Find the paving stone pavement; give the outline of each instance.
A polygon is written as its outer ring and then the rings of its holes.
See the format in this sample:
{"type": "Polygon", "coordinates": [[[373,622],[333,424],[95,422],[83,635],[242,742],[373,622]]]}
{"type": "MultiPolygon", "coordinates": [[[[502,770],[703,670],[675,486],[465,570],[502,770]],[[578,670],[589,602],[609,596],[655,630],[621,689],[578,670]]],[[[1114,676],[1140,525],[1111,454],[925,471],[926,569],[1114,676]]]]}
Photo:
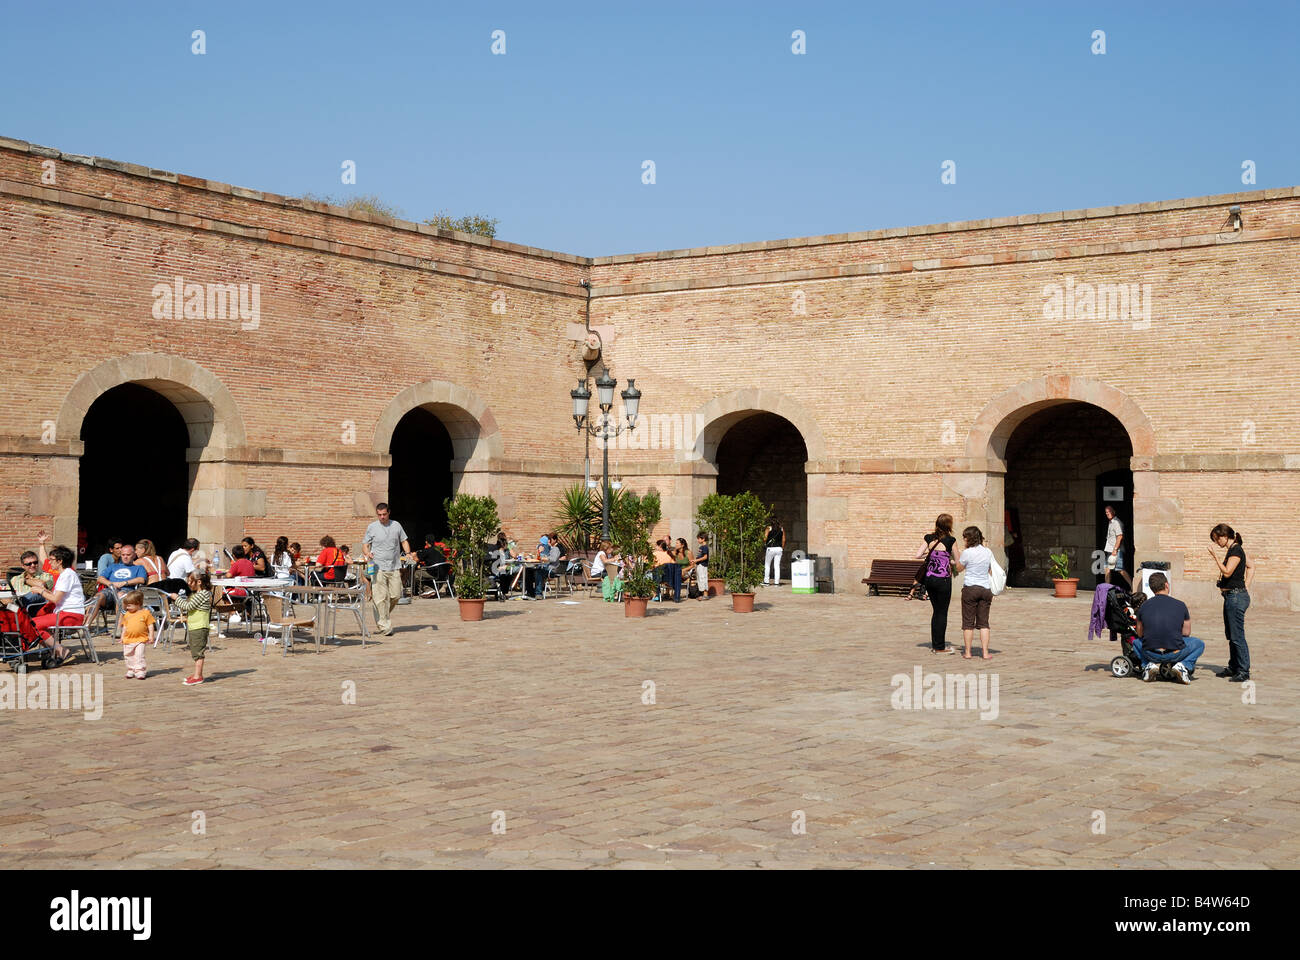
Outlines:
{"type": "MultiPolygon", "coordinates": [[[[8,762],[0,779],[0,867],[624,868],[1077,867],[1281,868],[1300,863],[1300,738],[1295,721],[1300,679],[1294,660],[1298,630],[1293,613],[1250,610],[1246,624],[1255,668],[1255,703],[1243,703],[1243,687],[1212,676],[1227,660],[1219,609],[1192,606],[1193,631],[1208,643],[1192,686],[1113,678],[1108,666],[1116,645],[1085,639],[1091,597],[1057,601],[1045,591],[1015,590],[994,600],[991,662],[928,653],[929,604],[851,594],[803,596],[767,589],[753,615],[734,615],[727,599],[654,605],[646,621],[626,620],[620,607],[598,600],[489,603],[483,624],[462,624],[454,601],[419,601],[397,608],[394,635],[361,648],[353,634],[319,652],[299,643],[286,659],[239,635],[219,641],[202,688],[181,685],[190,660],[182,648],[150,650],[146,682],[124,680],[120,650],[101,638],[105,661],[55,670],[103,674],[105,706],[98,721],[73,711],[0,710],[8,762]],[[895,708],[895,674],[911,679],[917,666],[925,672],[997,676],[997,710],[895,708]]],[[[955,602],[948,639],[961,639],[955,602]]]]}

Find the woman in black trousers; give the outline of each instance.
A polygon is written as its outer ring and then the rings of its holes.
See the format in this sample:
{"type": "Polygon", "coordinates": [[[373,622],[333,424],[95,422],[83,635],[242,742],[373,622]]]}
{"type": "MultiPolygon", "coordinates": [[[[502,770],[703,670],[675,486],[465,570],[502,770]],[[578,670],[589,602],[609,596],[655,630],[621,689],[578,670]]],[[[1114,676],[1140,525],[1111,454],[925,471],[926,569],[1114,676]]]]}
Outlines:
{"type": "Polygon", "coordinates": [[[949,653],[953,650],[946,645],[946,629],[952,590],[952,550],[956,539],[952,536],[953,517],[947,513],[937,516],[934,532],[924,536],[925,544],[917,559],[924,559],[924,569],[918,572],[925,587],[932,607],[931,632],[932,653],[949,653]]]}

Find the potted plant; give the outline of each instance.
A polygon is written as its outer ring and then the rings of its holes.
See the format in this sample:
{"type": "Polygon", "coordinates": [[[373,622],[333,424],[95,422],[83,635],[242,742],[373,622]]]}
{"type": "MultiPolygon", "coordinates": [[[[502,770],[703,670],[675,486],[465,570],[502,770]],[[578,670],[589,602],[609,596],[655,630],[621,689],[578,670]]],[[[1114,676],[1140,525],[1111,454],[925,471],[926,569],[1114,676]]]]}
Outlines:
{"type": "Polygon", "coordinates": [[[1049,569],[1050,575],[1054,582],[1055,591],[1054,596],[1060,598],[1071,598],[1076,596],[1079,579],[1069,577],[1069,555],[1063,552],[1049,555],[1049,569]]]}
{"type": "Polygon", "coordinates": [[[770,511],[754,493],[746,491],[729,498],[725,513],[725,525],[720,538],[720,553],[726,558],[726,588],[732,595],[732,604],[734,612],[753,612],[754,594],[765,552],[763,537],[764,530],[770,518],[770,511]]]}
{"type": "Polygon", "coordinates": [[[658,585],[653,576],[654,556],[650,541],[650,533],[661,518],[661,507],[659,495],[653,492],[640,496],[624,490],[618,498],[611,498],[610,526],[612,539],[623,560],[623,591],[625,616],[633,618],[645,617],[649,599],[655,594],[658,585]]]}
{"type": "Polygon", "coordinates": [[[456,588],[462,621],[479,621],[483,619],[487,577],[487,541],[494,536],[500,525],[496,503],[493,497],[459,494],[446,500],[444,504],[451,532],[450,539],[454,552],[457,571],[456,588]]]}
{"type": "Polygon", "coordinates": [[[556,533],[574,554],[585,553],[590,550],[600,530],[601,510],[597,495],[580,482],[564,490],[554,520],[556,533]]]}
{"type": "Polygon", "coordinates": [[[698,531],[706,537],[710,547],[708,589],[710,596],[718,596],[723,594],[729,569],[729,559],[723,548],[723,538],[727,525],[728,515],[731,509],[731,499],[728,495],[715,493],[706,496],[697,509],[696,524],[698,531]]]}

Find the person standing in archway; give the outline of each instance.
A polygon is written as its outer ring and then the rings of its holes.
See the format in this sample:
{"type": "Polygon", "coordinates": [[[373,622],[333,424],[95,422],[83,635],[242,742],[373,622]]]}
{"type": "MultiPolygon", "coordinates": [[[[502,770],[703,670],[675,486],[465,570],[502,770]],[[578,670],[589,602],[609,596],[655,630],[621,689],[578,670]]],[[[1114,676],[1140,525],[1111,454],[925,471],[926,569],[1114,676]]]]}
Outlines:
{"type": "Polygon", "coordinates": [[[765,560],[763,585],[768,585],[768,570],[772,568],[772,581],[778,588],[780,584],[781,561],[785,542],[785,533],[777,518],[773,517],[770,524],[765,530],[765,560]]]}
{"type": "Polygon", "coordinates": [[[402,555],[411,556],[411,550],[406,533],[400,524],[390,518],[390,507],[385,501],[376,505],[377,520],[368,525],[363,542],[363,551],[367,561],[375,562],[377,569],[372,578],[372,596],[378,632],[385,636],[392,636],[391,611],[402,595],[401,566],[402,555]]]}
{"type": "Polygon", "coordinates": [[[1103,548],[1106,558],[1106,583],[1111,583],[1111,576],[1112,572],[1119,574],[1126,582],[1129,590],[1132,591],[1132,580],[1129,574],[1124,570],[1123,555],[1123,549],[1125,537],[1123,525],[1117,516],[1116,508],[1108,504],[1104,509],[1108,522],[1106,539],[1103,548]]]}

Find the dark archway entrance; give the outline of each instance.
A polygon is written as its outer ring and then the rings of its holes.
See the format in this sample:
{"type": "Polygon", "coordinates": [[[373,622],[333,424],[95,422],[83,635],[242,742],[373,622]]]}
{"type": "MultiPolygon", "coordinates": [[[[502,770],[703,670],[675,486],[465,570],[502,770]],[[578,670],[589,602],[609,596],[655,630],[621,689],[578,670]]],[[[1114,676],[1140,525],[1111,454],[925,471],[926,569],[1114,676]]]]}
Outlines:
{"type": "Polygon", "coordinates": [[[424,537],[441,538],[449,533],[444,502],[453,493],[452,462],[455,455],[451,436],[439,416],[418,406],[406,413],[395,427],[390,444],[392,463],[389,471],[388,496],[393,518],[400,522],[410,538],[413,549],[422,548],[424,537]]]}
{"type": "Polygon", "coordinates": [[[91,404],[82,423],[80,438],[85,445],[80,464],[78,513],[80,530],[88,545],[83,559],[97,560],[109,537],[122,537],[130,540],[151,539],[164,557],[187,536],[186,527],[190,496],[190,470],[185,457],[189,446],[189,430],[183,417],[171,401],[153,390],[136,383],[125,383],[107,390],[91,404]]]}
{"type": "Polygon", "coordinates": [[[1029,415],[1013,430],[1006,447],[1005,501],[1008,525],[1006,540],[1009,583],[1019,586],[1050,586],[1049,554],[1063,550],[1070,558],[1071,576],[1079,576],[1081,588],[1091,588],[1104,577],[1100,554],[1105,538],[1104,505],[1114,505],[1125,532],[1123,555],[1125,569],[1131,574],[1134,565],[1133,540],[1133,481],[1131,467],[1132,443],[1120,420],[1101,408],[1084,402],[1072,401],[1049,406],[1029,415]]]}
{"type": "Polygon", "coordinates": [[[797,549],[807,550],[807,448],[801,433],[791,422],[776,414],[757,412],[731,425],[718,443],[716,457],[718,493],[732,495],[748,490],[772,507],[775,516],[786,531],[786,546],[782,561],[782,579],[788,581],[790,556],[797,549]]]}

